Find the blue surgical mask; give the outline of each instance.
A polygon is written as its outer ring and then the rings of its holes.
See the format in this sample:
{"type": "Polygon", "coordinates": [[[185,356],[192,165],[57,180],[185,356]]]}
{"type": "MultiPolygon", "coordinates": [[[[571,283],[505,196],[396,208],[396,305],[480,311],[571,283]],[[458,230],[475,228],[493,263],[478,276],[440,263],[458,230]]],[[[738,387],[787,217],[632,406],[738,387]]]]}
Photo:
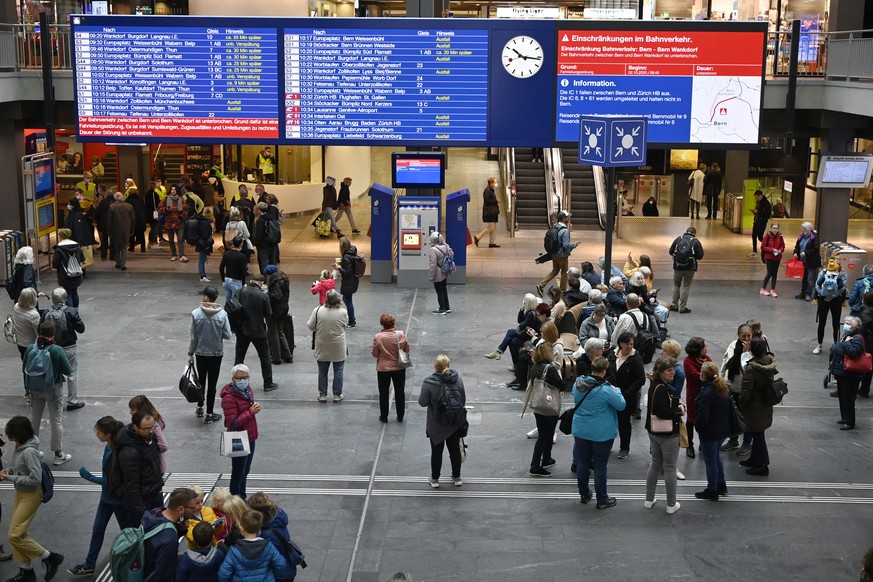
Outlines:
{"type": "Polygon", "coordinates": [[[242,379],[238,380],[235,380],[234,383],[235,387],[241,390],[246,390],[249,386],[249,379],[242,379]]]}
{"type": "Polygon", "coordinates": [[[852,331],[852,326],[848,324],[843,324],[842,329],[843,333],[847,335],[848,334],[852,331]]]}

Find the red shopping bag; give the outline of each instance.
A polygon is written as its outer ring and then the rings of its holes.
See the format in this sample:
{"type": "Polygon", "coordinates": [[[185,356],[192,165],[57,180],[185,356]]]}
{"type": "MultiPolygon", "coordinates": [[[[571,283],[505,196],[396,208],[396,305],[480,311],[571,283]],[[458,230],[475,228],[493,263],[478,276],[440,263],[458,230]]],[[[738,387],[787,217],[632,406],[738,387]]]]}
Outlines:
{"type": "Polygon", "coordinates": [[[473,244],[473,239],[470,231],[468,227],[466,229],[466,246],[469,246],[473,244]]]}
{"type": "Polygon", "coordinates": [[[804,272],[804,266],[801,260],[797,259],[791,259],[786,262],[786,277],[793,279],[802,279],[804,272]]]}

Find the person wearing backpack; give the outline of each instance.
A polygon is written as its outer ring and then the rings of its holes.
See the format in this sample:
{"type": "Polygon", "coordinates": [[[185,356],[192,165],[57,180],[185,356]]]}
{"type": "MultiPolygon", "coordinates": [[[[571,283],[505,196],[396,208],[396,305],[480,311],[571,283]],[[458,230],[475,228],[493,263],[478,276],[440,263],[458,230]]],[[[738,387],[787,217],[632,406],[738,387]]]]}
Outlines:
{"type": "Polygon", "coordinates": [[[556,224],[549,229],[545,237],[544,250],[551,256],[552,264],[552,270],[537,286],[537,293],[542,297],[544,291],[552,282],[556,276],[560,274],[559,288],[564,293],[567,289],[569,258],[573,250],[582,243],[578,241],[571,244],[569,231],[566,224],[571,215],[563,210],[558,213],[556,224]]]}
{"type": "Polygon", "coordinates": [[[55,333],[56,343],[63,349],[68,360],[72,371],[66,378],[67,389],[66,410],[71,411],[78,410],[86,405],[78,400],[78,383],[77,334],[85,332],[85,326],[77,309],[66,305],[67,292],[60,286],[51,292],[52,307],[40,314],[43,321],[51,321],[55,326],[55,333]]]}
{"type": "Polygon", "coordinates": [[[59,286],[63,287],[67,292],[67,305],[78,308],[79,304],[78,288],[84,279],[81,263],[85,258],[80,244],[71,239],[71,230],[64,228],[57,231],[58,243],[55,247],[52,259],[52,266],[57,272],[59,286]]]}
{"type": "Polygon", "coordinates": [[[833,341],[836,345],[839,338],[842,305],[845,298],[845,286],[846,276],[842,271],[840,264],[833,257],[828,263],[825,271],[820,274],[815,284],[815,302],[817,302],[817,311],[816,318],[818,323],[817,332],[817,346],[813,349],[813,354],[821,354],[822,346],[827,318],[830,313],[832,323],[833,341]]]}
{"type": "Polygon", "coordinates": [[[14,416],[6,423],[5,430],[6,437],[16,444],[12,459],[11,468],[0,470],[0,481],[8,481],[13,484],[15,491],[12,516],[9,523],[8,539],[13,551],[13,558],[19,565],[19,573],[6,582],[36,582],[36,576],[32,564],[32,560],[41,559],[45,569],[44,580],[49,581],[55,577],[64,559],[63,555],[47,550],[31,537],[28,530],[42,502],[43,493],[41,489],[43,466],[39,452],[39,439],[35,434],[30,420],[23,416],[14,416]]]}
{"type": "Polygon", "coordinates": [[[259,271],[263,272],[268,265],[275,265],[278,260],[278,245],[281,240],[281,229],[278,224],[278,207],[268,205],[266,202],[259,202],[257,207],[261,215],[256,219],[252,241],[257,249],[257,255],[259,267],[259,271]]]}
{"type": "Polygon", "coordinates": [[[355,275],[354,265],[358,252],[356,247],[345,237],[340,238],[340,249],[341,259],[335,266],[341,275],[340,292],[348,314],[348,328],[355,328],[356,322],[355,311],[353,303],[353,294],[358,291],[359,281],[359,277],[355,275]]]}
{"type": "Polygon", "coordinates": [[[704,251],[700,242],[696,237],[696,230],[693,226],[687,228],[686,232],[675,239],[668,252],[673,258],[673,265],[674,275],[673,279],[672,302],[669,309],[681,313],[688,313],[692,312],[687,306],[690,290],[694,275],[698,268],[698,262],[704,258],[704,251]]]}
{"type": "Polygon", "coordinates": [[[205,213],[195,215],[197,235],[194,245],[199,255],[198,260],[198,273],[201,283],[210,283],[211,279],[206,275],[206,265],[209,255],[212,254],[214,243],[212,222],[214,220],[211,209],[206,209],[205,213]]]}
{"type": "Polygon", "coordinates": [[[432,488],[438,489],[444,449],[448,448],[451,465],[452,483],[458,487],[462,486],[461,472],[462,456],[459,441],[466,436],[468,427],[465,408],[466,396],[463,382],[457,372],[451,369],[449,356],[440,353],[435,360],[434,373],[426,378],[423,382],[418,401],[421,407],[427,407],[426,434],[431,444],[431,475],[427,480],[432,488]]]}
{"type": "Polygon", "coordinates": [[[429,280],[433,283],[438,299],[438,308],[431,312],[435,314],[446,314],[451,313],[447,289],[447,280],[450,274],[455,271],[454,253],[450,246],[445,242],[444,238],[440,233],[435,231],[430,236],[431,247],[429,253],[429,280]]]}
{"type": "Polygon", "coordinates": [[[31,420],[36,436],[39,436],[39,429],[44,410],[48,407],[51,426],[51,447],[54,452],[53,464],[58,467],[72,459],[70,454],[64,453],[62,444],[63,430],[62,426],[64,403],[63,385],[64,377],[73,372],[63,348],[55,344],[55,325],[50,321],[45,321],[39,325],[39,335],[36,342],[25,351],[22,367],[26,392],[31,401],[31,420]]]}
{"type": "Polygon", "coordinates": [[[765,430],[773,424],[773,406],[766,403],[764,395],[772,384],[776,371],[776,360],[767,350],[766,341],[762,338],[752,338],[750,345],[751,359],[744,368],[740,401],[741,410],[746,422],[746,429],[752,438],[752,449],[748,459],[739,462],[740,466],[747,467],[746,473],[755,476],[768,476],[770,460],[765,438],[765,430]]]}
{"type": "Polygon", "coordinates": [[[114,202],[109,209],[107,224],[107,228],[115,255],[115,269],[126,270],[126,261],[128,249],[135,225],[135,216],[133,206],[125,200],[123,192],[115,192],[114,197],[114,202]]]}
{"type": "Polygon", "coordinates": [[[141,524],[144,534],[161,529],[143,542],[144,556],[142,572],[144,580],[165,581],[169,582],[174,580],[178,566],[178,539],[187,532],[186,522],[196,511],[196,492],[183,486],[171,491],[165,508],[162,504],[154,508],[150,508],[142,515],[141,524]]]}
{"type": "Polygon", "coordinates": [[[287,513],[274,502],[266,493],[257,492],[248,499],[247,503],[250,508],[262,514],[263,518],[263,525],[260,533],[261,537],[271,542],[275,548],[286,561],[286,568],[276,575],[276,582],[293,582],[297,575],[297,566],[306,567],[305,560],[299,549],[293,541],[288,530],[289,519],[287,513]]]}
{"type": "Polygon", "coordinates": [[[856,417],[855,403],[861,381],[863,380],[864,374],[845,370],[844,365],[844,358],[854,359],[858,358],[865,352],[866,342],[861,333],[861,320],[853,316],[847,316],[842,326],[842,339],[834,345],[831,351],[830,371],[836,379],[841,419],[837,422],[841,430],[852,430],[855,426],[856,417]]]}
{"type": "Polygon", "coordinates": [[[850,310],[850,315],[859,316],[863,308],[863,299],[866,293],[873,291],[873,264],[866,264],[863,269],[863,276],[858,279],[853,287],[848,299],[850,310]]]}

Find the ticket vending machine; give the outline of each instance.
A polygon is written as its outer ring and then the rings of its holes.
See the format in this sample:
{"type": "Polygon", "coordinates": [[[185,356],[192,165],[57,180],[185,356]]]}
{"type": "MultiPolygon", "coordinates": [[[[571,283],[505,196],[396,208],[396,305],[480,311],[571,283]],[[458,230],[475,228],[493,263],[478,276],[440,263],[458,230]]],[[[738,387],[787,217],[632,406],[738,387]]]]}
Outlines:
{"type": "Polygon", "coordinates": [[[428,276],[429,268],[430,234],[440,229],[440,197],[428,196],[397,196],[397,241],[398,257],[397,286],[401,288],[427,288],[431,286],[428,276]]]}

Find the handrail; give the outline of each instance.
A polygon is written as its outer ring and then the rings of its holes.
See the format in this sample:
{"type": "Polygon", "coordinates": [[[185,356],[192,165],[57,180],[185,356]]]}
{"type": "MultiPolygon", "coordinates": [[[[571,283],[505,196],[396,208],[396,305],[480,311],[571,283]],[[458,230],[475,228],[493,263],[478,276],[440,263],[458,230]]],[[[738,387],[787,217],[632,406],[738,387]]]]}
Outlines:
{"type": "Polygon", "coordinates": [[[551,227],[556,219],[558,213],[560,209],[560,193],[561,187],[559,181],[556,180],[555,165],[553,158],[553,153],[557,148],[544,148],[543,153],[543,169],[545,176],[545,196],[546,198],[547,224],[551,227]]]}
{"type": "Polygon", "coordinates": [[[498,163],[501,181],[504,185],[505,203],[509,219],[507,223],[510,238],[515,236],[517,212],[516,201],[512,191],[512,183],[515,179],[515,155],[514,148],[503,147],[498,149],[498,163]]]}
{"type": "Polygon", "coordinates": [[[594,176],[595,194],[599,222],[602,229],[605,229],[606,224],[607,202],[606,190],[607,190],[605,173],[602,166],[592,166],[594,176]]]}
{"type": "MultiPolygon", "coordinates": [[[[564,191],[564,173],[562,151],[560,148],[549,148],[552,165],[552,179],[556,186],[556,195],[558,206],[558,210],[565,210],[570,212],[568,193],[564,191]]],[[[556,213],[550,216],[550,226],[557,221],[556,213]]]]}

